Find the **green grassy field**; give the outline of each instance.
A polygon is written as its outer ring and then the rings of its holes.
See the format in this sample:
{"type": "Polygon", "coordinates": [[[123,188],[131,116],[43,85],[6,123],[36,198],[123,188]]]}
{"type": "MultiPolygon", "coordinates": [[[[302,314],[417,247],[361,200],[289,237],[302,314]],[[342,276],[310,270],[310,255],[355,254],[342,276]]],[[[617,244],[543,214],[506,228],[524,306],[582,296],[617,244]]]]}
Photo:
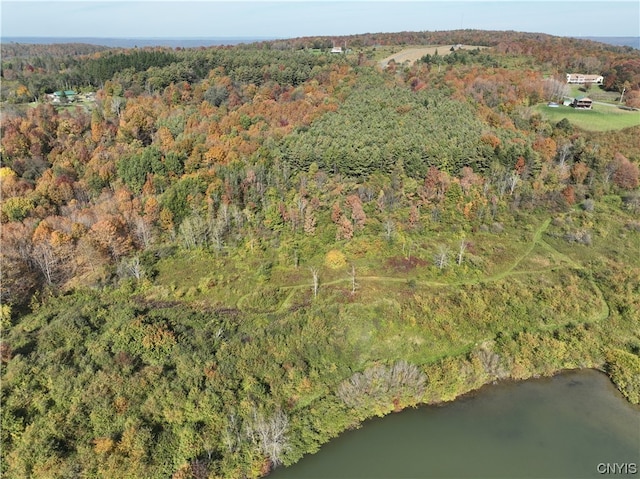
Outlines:
{"type": "Polygon", "coordinates": [[[589,131],[606,131],[622,129],[640,125],[640,112],[634,111],[626,111],[615,107],[596,104],[592,110],[576,110],[567,106],[562,106],[555,108],[549,107],[545,104],[536,106],[537,109],[545,118],[554,123],[560,122],[563,118],[567,118],[571,124],[578,128],[589,131]]]}
{"type": "Polygon", "coordinates": [[[595,101],[613,103],[619,101],[620,96],[620,92],[611,91],[607,91],[599,86],[591,86],[586,92],[582,90],[583,85],[577,85],[573,84],[569,86],[570,90],[569,94],[572,98],[586,96],[590,98],[595,101]]]}

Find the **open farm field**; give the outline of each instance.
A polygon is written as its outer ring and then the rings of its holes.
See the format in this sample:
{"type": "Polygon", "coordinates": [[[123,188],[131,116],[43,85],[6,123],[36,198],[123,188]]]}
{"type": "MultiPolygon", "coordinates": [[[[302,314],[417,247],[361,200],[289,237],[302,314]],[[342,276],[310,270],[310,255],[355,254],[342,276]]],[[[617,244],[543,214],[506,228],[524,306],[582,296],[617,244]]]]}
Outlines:
{"type": "Polygon", "coordinates": [[[571,84],[569,89],[571,97],[576,98],[586,96],[597,102],[604,102],[614,104],[620,100],[620,93],[615,91],[608,91],[598,86],[592,86],[585,91],[582,85],[577,85],[571,84]]]}
{"type": "Polygon", "coordinates": [[[437,53],[439,55],[447,55],[451,53],[451,48],[467,50],[471,50],[479,48],[481,49],[485,47],[470,45],[435,45],[433,46],[427,46],[406,48],[396,53],[390,55],[384,58],[380,61],[380,65],[384,67],[392,60],[399,64],[406,62],[412,64],[421,58],[426,55],[433,55],[437,53]]]}
{"type": "Polygon", "coordinates": [[[640,125],[640,111],[628,111],[620,109],[615,106],[604,105],[595,103],[592,110],[577,110],[568,106],[550,107],[545,104],[538,105],[536,108],[546,119],[555,124],[565,118],[574,126],[587,131],[607,131],[624,129],[640,125]]]}

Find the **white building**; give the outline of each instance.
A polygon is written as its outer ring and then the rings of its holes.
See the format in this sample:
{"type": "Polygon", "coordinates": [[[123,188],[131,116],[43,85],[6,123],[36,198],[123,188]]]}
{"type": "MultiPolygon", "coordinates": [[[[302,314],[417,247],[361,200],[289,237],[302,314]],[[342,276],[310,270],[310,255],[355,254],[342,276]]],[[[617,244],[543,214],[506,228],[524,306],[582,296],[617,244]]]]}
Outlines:
{"type": "Polygon", "coordinates": [[[567,83],[574,84],[597,84],[602,85],[604,78],[600,75],[593,75],[585,74],[570,73],[566,74],[567,79],[567,83]]]}

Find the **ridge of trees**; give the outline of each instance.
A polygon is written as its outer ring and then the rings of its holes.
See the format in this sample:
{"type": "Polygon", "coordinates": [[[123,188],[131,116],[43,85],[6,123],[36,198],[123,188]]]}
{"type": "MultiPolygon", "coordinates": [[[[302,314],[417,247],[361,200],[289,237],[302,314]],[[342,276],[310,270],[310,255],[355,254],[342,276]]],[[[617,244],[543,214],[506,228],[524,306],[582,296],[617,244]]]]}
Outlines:
{"type": "MultiPolygon", "coordinates": [[[[26,59],[31,58],[61,57],[76,56],[82,56],[104,51],[109,49],[109,47],[91,44],[81,43],[76,42],[43,44],[33,43],[11,42],[3,42],[0,45],[0,55],[3,61],[12,60],[18,58],[26,59]]],[[[32,66],[38,67],[37,64],[32,66]]]]}
{"type": "Polygon", "coordinates": [[[231,77],[236,81],[262,82],[271,79],[279,83],[298,84],[309,79],[309,70],[319,62],[327,62],[326,56],[303,55],[294,66],[263,71],[264,59],[268,56],[270,65],[281,63],[285,57],[277,58],[281,51],[290,51],[286,58],[288,64],[294,57],[290,52],[345,42],[352,48],[359,49],[381,45],[400,45],[469,44],[489,46],[504,55],[531,57],[534,64],[544,65],[562,74],[568,71],[584,71],[590,73],[602,73],[606,78],[606,89],[621,91],[625,86],[628,90],[640,88],[640,69],[634,49],[602,44],[594,41],[531,33],[461,30],[440,32],[411,32],[368,34],[340,37],[312,37],[264,42],[238,47],[216,47],[192,49],[147,48],[126,50],[96,49],[92,55],[57,55],[35,56],[27,60],[3,55],[2,77],[9,80],[17,79],[28,88],[32,98],[36,98],[43,93],[63,89],[70,85],[77,87],[92,85],[97,88],[119,71],[124,83],[136,83],[138,92],[148,88],[164,88],[172,82],[202,80],[211,69],[223,64],[233,73],[231,77]],[[242,58],[252,51],[255,58],[242,58]],[[241,55],[235,60],[229,52],[241,55]]]}

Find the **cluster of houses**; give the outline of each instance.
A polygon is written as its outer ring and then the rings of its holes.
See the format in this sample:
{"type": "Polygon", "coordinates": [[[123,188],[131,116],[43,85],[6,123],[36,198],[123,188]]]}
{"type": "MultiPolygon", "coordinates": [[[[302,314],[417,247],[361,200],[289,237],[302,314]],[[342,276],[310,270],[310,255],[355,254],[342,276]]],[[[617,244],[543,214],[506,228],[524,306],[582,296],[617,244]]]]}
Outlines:
{"type": "MultiPolygon", "coordinates": [[[[602,75],[571,73],[566,74],[567,83],[570,84],[595,85],[602,85],[604,80],[602,75]]],[[[593,105],[593,100],[585,96],[576,98],[571,101],[565,102],[565,104],[577,109],[591,109],[593,105]]]]}
{"type": "Polygon", "coordinates": [[[73,90],[65,90],[63,91],[56,91],[53,93],[47,95],[48,100],[54,103],[63,103],[74,102],[77,97],[77,93],[73,90]]]}
{"type": "Polygon", "coordinates": [[[73,90],[61,90],[45,95],[48,101],[54,104],[63,104],[72,103],[77,101],[88,100],[95,100],[95,92],[85,93],[79,93],[73,90]]]}

